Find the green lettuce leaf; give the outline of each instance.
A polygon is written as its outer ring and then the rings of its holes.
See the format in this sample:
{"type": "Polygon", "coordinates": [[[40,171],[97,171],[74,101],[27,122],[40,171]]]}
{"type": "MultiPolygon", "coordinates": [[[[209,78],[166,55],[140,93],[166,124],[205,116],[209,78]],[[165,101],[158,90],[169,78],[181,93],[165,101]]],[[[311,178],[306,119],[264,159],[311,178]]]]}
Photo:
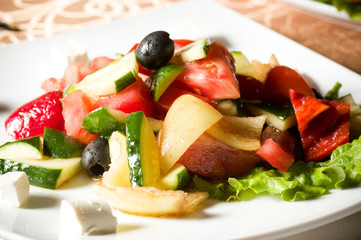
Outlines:
{"type": "Polygon", "coordinates": [[[342,145],[335,149],[331,155],[331,159],[325,162],[319,164],[322,166],[326,167],[337,167],[341,169],[344,173],[343,177],[338,179],[335,183],[335,188],[346,188],[354,186],[361,183],[361,136],[360,138],[353,141],[353,142],[342,145]]]}
{"type": "Polygon", "coordinates": [[[215,181],[207,181],[195,175],[193,179],[194,186],[198,191],[207,192],[209,193],[209,197],[223,201],[228,201],[233,198],[234,198],[235,194],[235,189],[230,187],[230,186],[227,182],[215,181]]]}
{"type": "Polygon", "coordinates": [[[210,182],[195,176],[193,180],[195,187],[198,191],[205,191],[209,193],[210,197],[224,201],[235,200],[241,200],[243,195],[250,191],[256,194],[266,193],[273,195],[280,195],[284,201],[295,201],[315,198],[328,193],[329,189],[340,188],[342,189],[355,186],[361,183],[361,137],[351,143],[340,146],[332,153],[331,157],[328,161],[317,163],[312,162],[306,163],[301,161],[295,162],[286,173],[273,169],[267,169],[262,167],[258,167],[254,169],[245,176],[238,178],[229,178],[228,182],[220,181],[216,181],[210,182]]]}

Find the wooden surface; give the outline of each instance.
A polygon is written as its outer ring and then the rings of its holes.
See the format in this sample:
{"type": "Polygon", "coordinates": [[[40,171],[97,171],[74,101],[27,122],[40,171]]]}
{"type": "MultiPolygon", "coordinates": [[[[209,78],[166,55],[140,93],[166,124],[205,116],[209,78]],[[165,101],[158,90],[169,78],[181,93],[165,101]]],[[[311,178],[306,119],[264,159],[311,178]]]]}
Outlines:
{"type": "MultiPolygon", "coordinates": [[[[39,37],[48,36],[62,32],[74,30],[89,26],[108,22],[114,19],[123,18],[162,7],[173,3],[178,0],[109,0],[105,1],[89,0],[39,0],[35,1],[23,0],[0,0],[0,21],[16,24],[22,31],[18,32],[0,31],[0,46],[27,40],[33,40],[39,37]]],[[[220,3],[286,36],[360,74],[361,74],[361,23],[350,26],[346,26],[336,19],[306,11],[281,0],[216,0],[220,3]]]]}

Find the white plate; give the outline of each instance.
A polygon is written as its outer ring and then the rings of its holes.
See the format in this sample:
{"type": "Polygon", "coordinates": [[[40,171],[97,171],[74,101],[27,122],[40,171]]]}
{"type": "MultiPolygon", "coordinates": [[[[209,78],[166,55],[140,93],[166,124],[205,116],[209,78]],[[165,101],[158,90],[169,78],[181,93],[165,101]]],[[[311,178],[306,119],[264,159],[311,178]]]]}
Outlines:
{"type": "Polygon", "coordinates": [[[355,29],[355,28],[361,30],[361,21],[356,21],[351,19],[347,13],[346,11],[338,11],[336,7],[316,1],[312,0],[282,0],[284,1],[294,5],[302,8],[306,10],[310,13],[312,13],[312,15],[322,19],[348,28],[355,29]]]}
{"type": "MultiPolygon", "coordinates": [[[[0,48],[0,90],[1,144],[5,141],[3,124],[7,116],[19,106],[41,94],[40,84],[48,76],[51,42],[72,38],[82,43],[88,51],[90,58],[101,55],[113,56],[119,52],[124,53],[136,42],[152,31],[161,29],[168,30],[173,38],[199,38],[202,34],[222,41],[232,50],[241,50],[249,58],[267,62],[272,53],[275,53],[281,63],[296,69],[307,78],[311,86],[320,89],[323,94],[337,81],[342,81],[343,85],[341,95],[352,92],[357,102],[361,103],[361,77],[357,74],[238,14],[211,1],[201,0],[179,2],[166,8],[139,16],[116,21],[103,25],[63,34],[30,42],[25,42],[0,48]]],[[[272,238],[290,235],[326,224],[361,210],[361,187],[347,190],[336,190],[317,199],[290,203],[282,201],[279,197],[261,196],[250,201],[230,203],[221,203],[209,200],[202,209],[184,218],[175,219],[149,218],[116,213],[119,223],[119,234],[94,237],[89,239],[137,239],[145,237],[149,239],[228,239],[247,238],[251,239],[272,238]]],[[[94,198],[89,181],[85,176],[80,175],[57,191],[32,187],[29,207],[22,209],[13,209],[0,206],[0,236],[7,239],[59,239],[59,204],[61,199],[84,198],[94,198]]]]}

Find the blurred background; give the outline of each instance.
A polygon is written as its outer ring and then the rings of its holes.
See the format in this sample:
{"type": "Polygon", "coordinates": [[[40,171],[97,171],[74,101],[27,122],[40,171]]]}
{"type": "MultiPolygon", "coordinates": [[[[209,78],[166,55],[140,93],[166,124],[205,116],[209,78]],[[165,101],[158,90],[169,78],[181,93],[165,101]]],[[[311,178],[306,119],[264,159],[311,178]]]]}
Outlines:
{"type": "MultiPolygon", "coordinates": [[[[268,27],[335,61],[356,72],[361,74],[361,21],[347,19],[347,14],[338,12],[334,7],[310,0],[301,0],[297,1],[287,0],[214,0],[268,27]]],[[[114,19],[124,18],[167,6],[181,0],[0,0],[0,22],[16,25],[22,31],[0,31],[0,46],[20,42],[26,40],[33,40],[40,37],[46,37],[63,32],[71,31],[112,21],[114,19]]]]}

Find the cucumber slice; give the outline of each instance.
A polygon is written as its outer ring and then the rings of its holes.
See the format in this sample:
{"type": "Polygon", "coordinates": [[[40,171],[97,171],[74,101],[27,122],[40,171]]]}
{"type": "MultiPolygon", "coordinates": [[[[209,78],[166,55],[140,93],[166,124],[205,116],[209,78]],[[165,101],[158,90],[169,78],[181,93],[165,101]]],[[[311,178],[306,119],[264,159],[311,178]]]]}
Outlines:
{"type": "Polygon", "coordinates": [[[58,130],[52,129],[48,127],[44,127],[44,147],[43,151],[45,156],[48,156],[54,158],[60,158],[81,157],[82,153],[85,146],[80,142],[74,138],[65,134],[58,130]]]}
{"type": "Polygon", "coordinates": [[[361,115],[361,109],[359,105],[355,102],[351,94],[347,94],[339,99],[338,101],[345,103],[351,104],[350,105],[350,116],[352,117],[357,115],[361,115]]]}
{"type": "Polygon", "coordinates": [[[138,71],[138,64],[135,55],[135,51],[133,51],[120,58],[115,60],[106,66],[100,69],[93,73],[86,76],[81,82],[77,84],[76,89],[81,90],[91,96],[96,97],[104,95],[116,94],[131,84],[135,82],[137,77],[138,71]]]}
{"type": "Polygon", "coordinates": [[[359,138],[359,137],[361,134],[361,109],[359,105],[355,102],[351,94],[349,94],[339,99],[340,102],[346,103],[350,104],[350,140],[359,138]]]}
{"type": "Polygon", "coordinates": [[[182,64],[188,62],[194,61],[200,59],[205,58],[208,52],[208,48],[209,40],[208,38],[204,38],[199,40],[185,46],[175,51],[174,55],[170,61],[171,62],[175,64],[182,64]]]}
{"type": "Polygon", "coordinates": [[[110,109],[106,107],[101,107],[91,112],[83,119],[82,124],[82,128],[89,131],[90,133],[102,136],[109,136],[115,131],[119,131],[125,134],[125,125],[126,119],[128,114],[121,111],[110,109]]]}
{"type": "Polygon", "coordinates": [[[159,188],[166,190],[179,190],[184,188],[189,182],[191,178],[187,170],[182,164],[178,163],[176,163],[172,169],[160,180],[160,184],[159,188]]]}
{"type": "MultiPolygon", "coordinates": [[[[115,131],[119,131],[125,134],[125,126],[128,114],[121,111],[112,109],[105,107],[101,107],[91,112],[83,119],[82,124],[82,128],[89,131],[90,133],[102,136],[109,136],[115,131]]],[[[155,134],[159,132],[162,126],[163,122],[162,120],[152,119],[154,118],[147,118],[155,134]]]]}
{"type": "Polygon", "coordinates": [[[76,86],[78,85],[75,84],[71,84],[65,88],[63,92],[63,98],[72,92],[76,90],[76,86]]]}
{"type": "Polygon", "coordinates": [[[118,131],[114,131],[111,135],[109,139],[109,150],[111,162],[109,170],[103,174],[102,182],[105,186],[110,187],[130,187],[130,179],[128,163],[126,143],[126,138],[124,134],[118,131]]]}
{"type": "Polygon", "coordinates": [[[154,135],[151,127],[148,121],[143,112],[135,112],[128,115],[126,125],[126,131],[127,153],[130,176],[131,187],[154,186],[159,179],[160,175],[159,157],[160,158],[159,150],[157,141],[154,135]]]}
{"type": "Polygon", "coordinates": [[[0,147],[0,158],[9,159],[34,159],[39,160],[43,159],[43,138],[41,137],[32,137],[30,138],[22,139],[15,141],[6,143],[1,146],[0,147]]]}
{"type": "Polygon", "coordinates": [[[147,83],[151,90],[155,101],[158,101],[160,97],[174,80],[186,69],[184,66],[178,65],[168,65],[163,67],[152,73],[148,79],[147,78],[147,83]]]}
{"type": "Polygon", "coordinates": [[[51,159],[43,161],[34,160],[16,159],[9,160],[7,159],[0,159],[0,174],[4,174],[8,172],[18,171],[22,171],[26,173],[29,179],[30,184],[44,188],[55,189],[62,185],[66,181],[73,177],[75,175],[82,170],[81,158],[71,158],[67,159],[51,159]]]}
{"type": "Polygon", "coordinates": [[[234,116],[238,115],[239,111],[238,112],[238,107],[236,102],[230,99],[225,99],[227,100],[223,100],[219,102],[218,102],[217,106],[217,110],[224,115],[230,116],[234,116]]]}
{"type": "Polygon", "coordinates": [[[296,120],[293,109],[291,106],[277,106],[266,104],[261,103],[259,104],[246,104],[245,106],[248,111],[252,114],[256,116],[261,115],[266,115],[267,117],[266,122],[270,125],[282,131],[284,131],[296,125],[296,120]]]}
{"type": "Polygon", "coordinates": [[[235,60],[236,66],[236,74],[249,76],[253,77],[255,76],[253,67],[252,65],[243,53],[239,51],[232,51],[231,53],[235,60]]]}
{"type": "Polygon", "coordinates": [[[259,61],[255,60],[250,61],[244,56],[242,52],[238,51],[234,51],[230,53],[233,55],[236,63],[236,74],[242,75],[249,76],[263,83],[266,81],[267,75],[270,69],[275,66],[279,65],[279,63],[275,55],[273,53],[271,56],[268,64],[264,64],[259,61]]]}

